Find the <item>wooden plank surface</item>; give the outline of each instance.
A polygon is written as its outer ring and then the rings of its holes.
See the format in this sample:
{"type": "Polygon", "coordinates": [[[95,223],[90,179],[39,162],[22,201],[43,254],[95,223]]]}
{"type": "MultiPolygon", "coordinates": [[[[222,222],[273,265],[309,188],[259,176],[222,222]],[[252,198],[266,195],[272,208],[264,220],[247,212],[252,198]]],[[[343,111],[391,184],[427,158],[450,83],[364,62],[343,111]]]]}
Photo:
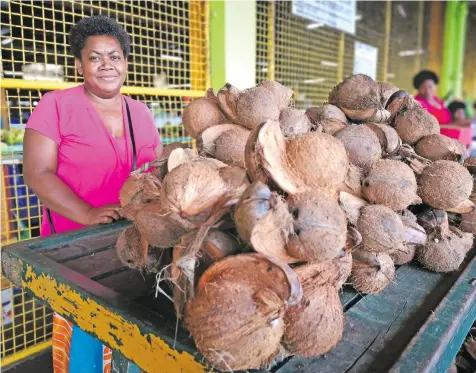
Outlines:
{"type": "Polygon", "coordinates": [[[124,268],[124,266],[117,256],[115,249],[109,247],[109,249],[87,255],[74,260],[67,261],[63,263],[64,266],[73,270],[90,278],[92,278],[111,271],[124,268]]]}
{"type": "Polygon", "coordinates": [[[440,372],[444,373],[456,355],[466,337],[468,331],[476,319],[476,260],[473,260],[458,279],[447,295],[434,311],[405,349],[391,369],[390,373],[413,372],[429,373],[440,372]]]}
{"type": "Polygon", "coordinates": [[[429,315],[457,278],[458,273],[446,275],[433,273],[412,265],[406,265],[397,270],[396,280],[380,293],[375,295],[367,295],[346,312],[344,335],[340,343],[325,356],[311,358],[293,357],[277,371],[280,373],[316,372],[323,373],[388,372],[389,364],[393,363],[409,341],[429,315]]]}

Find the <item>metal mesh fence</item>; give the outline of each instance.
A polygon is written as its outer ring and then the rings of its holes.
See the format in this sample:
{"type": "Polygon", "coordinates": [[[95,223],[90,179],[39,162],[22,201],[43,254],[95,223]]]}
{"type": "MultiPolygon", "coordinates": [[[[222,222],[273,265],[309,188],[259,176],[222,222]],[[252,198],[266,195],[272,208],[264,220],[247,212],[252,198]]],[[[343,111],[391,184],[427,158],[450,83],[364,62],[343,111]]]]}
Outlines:
{"type": "Polygon", "coordinates": [[[378,57],[376,79],[390,82],[413,93],[412,76],[427,64],[427,54],[425,48],[428,38],[428,27],[431,21],[429,14],[429,4],[421,1],[395,1],[391,2],[381,1],[358,1],[356,12],[356,32],[353,36],[292,14],[292,1],[257,1],[257,49],[256,82],[269,78],[270,61],[274,57],[275,73],[274,79],[294,89],[296,107],[304,107],[320,104],[326,101],[329,91],[344,77],[353,74],[355,46],[356,42],[364,43],[378,49],[378,57]],[[271,37],[269,33],[270,24],[275,26],[275,32],[271,37]],[[275,17],[270,16],[270,7],[276,8],[271,13],[275,17]],[[274,53],[270,56],[274,44],[275,48],[274,53]]]}
{"type": "MultiPolygon", "coordinates": [[[[147,104],[151,110],[164,144],[177,141],[194,144],[183,128],[181,118],[183,109],[193,97],[202,96],[209,85],[208,62],[208,3],[203,1],[152,1],[142,2],[120,1],[1,1],[1,74],[2,124],[4,128],[23,128],[42,95],[48,90],[67,88],[82,82],[74,66],[74,59],[69,50],[69,32],[72,26],[84,17],[100,14],[115,18],[124,27],[131,37],[131,51],[124,93],[147,104]]],[[[52,312],[20,290],[14,288],[2,277],[2,299],[1,350],[2,366],[25,356],[31,347],[46,346],[51,334],[52,312]]],[[[2,245],[38,236],[40,223],[40,201],[24,183],[22,165],[22,143],[2,147],[2,245]]]]}

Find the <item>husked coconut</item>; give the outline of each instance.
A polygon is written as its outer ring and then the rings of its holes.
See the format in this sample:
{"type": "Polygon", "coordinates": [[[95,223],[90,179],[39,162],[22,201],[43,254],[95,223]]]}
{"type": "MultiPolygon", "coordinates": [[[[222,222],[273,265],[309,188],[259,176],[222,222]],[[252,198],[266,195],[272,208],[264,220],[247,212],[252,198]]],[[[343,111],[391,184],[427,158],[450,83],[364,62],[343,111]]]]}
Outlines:
{"type": "Polygon", "coordinates": [[[296,197],[296,201],[293,203],[294,229],[294,234],[289,237],[289,241],[287,246],[289,255],[302,261],[313,262],[322,262],[336,257],[340,251],[344,248],[346,243],[347,223],[346,217],[336,200],[330,198],[320,193],[306,193],[296,197]]]}
{"type": "MultiPolygon", "coordinates": [[[[331,196],[335,197],[339,188],[345,181],[347,172],[349,165],[349,161],[346,150],[342,142],[334,137],[325,133],[311,132],[289,141],[286,148],[287,162],[294,171],[308,188],[318,190],[331,196]]],[[[277,182],[275,177],[272,178],[277,182]]]]}
{"type": "Polygon", "coordinates": [[[122,208],[129,203],[136,204],[146,203],[150,201],[160,199],[160,181],[153,175],[140,173],[131,175],[125,182],[121,188],[119,197],[122,208]]]}
{"type": "Polygon", "coordinates": [[[183,217],[190,217],[199,214],[215,205],[225,194],[228,190],[226,182],[221,178],[218,170],[213,168],[206,163],[199,161],[195,161],[182,164],[170,171],[164,179],[162,205],[171,211],[179,214],[183,217]]]}
{"type": "Polygon", "coordinates": [[[465,146],[456,140],[440,134],[433,134],[422,138],[415,146],[416,153],[421,156],[433,161],[438,160],[443,160],[458,161],[464,158],[467,152],[465,146]]]}
{"type": "Polygon", "coordinates": [[[342,305],[337,291],[339,280],[339,267],[335,260],[317,264],[306,264],[295,269],[301,282],[303,290],[303,296],[299,304],[288,309],[285,314],[285,329],[282,341],[283,345],[288,352],[292,354],[309,357],[326,353],[338,343],[342,337],[344,324],[344,317],[342,305]]]}
{"type": "Polygon", "coordinates": [[[178,214],[163,207],[159,201],[146,204],[138,211],[135,219],[135,223],[143,239],[149,243],[152,246],[159,248],[169,248],[175,246],[178,242],[181,236],[195,228],[193,224],[185,219],[182,219],[178,214]]]}
{"type": "Polygon", "coordinates": [[[267,121],[268,119],[275,120],[279,120],[280,111],[279,98],[275,96],[275,94],[263,87],[255,87],[242,91],[237,100],[237,122],[250,129],[253,129],[262,123],[267,121]]]}
{"type": "Polygon", "coordinates": [[[389,155],[395,154],[401,148],[402,142],[400,138],[394,128],[393,128],[387,124],[371,123],[364,124],[376,134],[378,138],[383,152],[389,155]]]}
{"type": "Polygon", "coordinates": [[[241,370],[259,368],[277,350],[284,331],[284,315],[286,306],[295,304],[302,298],[302,288],[296,275],[287,265],[275,262],[259,254],[243,254],[235,256],[227,257],[208,268],[202,276],[197,286],[195,298],[187,304],[185,323],[192,336],[199,351],[213,367],[222,370],[241,370]]]}
{"type": "Polygon", "coordinates": [[[404,143],[414,145],[424,137],[434,134],[439,134],[440,130],[438,122],[434,116],[420,106],[418,105],[413,105],[407,110],[400,111],[397,115],[395,121],[395,129],[404,143]]]}
{"type": "Polygon", "coordinates": [[[200,155],[207,156],[215,157],[216,151],[216,140],[222,135],[226,132],[232,130],[246,130],[241,126],[234,124],[225,123],[212,126],[206,129],[200,133],[197,139],[197,144],[199,151],[200,155]]]}
{"type": "Polygon", "coordinates": [[[435,272],[450,272],[455,271],[458,269],[472,245],[472,235],[468,233],[462,234],[453,233],[451,230],[438,231],[436,230],[430,234],[426,245],[417,246],[417,252],[416,257],[419,263],[424,267],[435,272]]]}
{"type": "Polygon", "coordinates": [[[270,92],[274,96],[277,103],[280,111],[286,109],[290,104],[293,93],[293,90],[287,87],[276,81],[272,80],[265,80],[260,83],[257,87],[264,88],[270,92]]]}
{"type": "Polygon", "coordinates": [[[437,161],[425,168],[418,180],[418,193],[424,203],[436,208],[448,211],[455,209],[468,202],[472,204],[468,199],[471,193],[473,185],[473,178],[467,169],[463,166],[455,162],[443,160],[437,161]]]}
{"type": "Polygon", "coordinates": [[[121,262],[127,267],[140,270],[149,270],[148,255],[148,243],[142,239],[141,235],[137,227],[133,225],[125,229],[119,236],[115,247],[117,255],[121,262]]]}
{"type": "Polygon", "coordinates": [[[334,136],[342,141],[347,151],[351,163],[365,170],[369,170],[381,158],[382,150],[378,137],[371,129],[365,126],[357,125],[349,126],[339,131],[334,136]]]}
{"type": "Polygon", "coordinates": [[[362,190],[363,194],[368,201],[372,203],[381,204],[390,208],[395,211],[403,210],[412,204],[419,204],[421,201],[417,194],[417,182],[414,174],[410,167],[401,161],[384,159],[377,162],[371,169],[367,176],[363,181],[362,186],[362,190]]]}
{"type": "Polygon", "coordinates": [[[401,246],[404,241],[404,226],[399,216],[393,211],[387,207],[380,205],[367,205],[362,207],[357,224],[357,229],[362,236],[362,244],[366,250],[376,252],[389,252],[394,249],[401,246]]]}
{"type": "Polygon", "coordinates": [[[401,246],[390,252],[389,253],[389,254],[393,261],[395,265],[401,265],[406,264],[410,262],[414,259],[416,251],[416,249],[415,245],[402,244],[401,246]]]}
{"type": "Polygon", "coordinates": [[[222,133],[215,141],[215,157],[219,160],[229,165],[237,166],[245,169],[245,149],[248,138],[250,134],[250,131],[244,128],[240,127],[222,133]]]}
{"type": "Polygon", "coordinates": [[[226,117],[220,108],[216,99],[212,99],[208,97],[203,97],[193,101],[184,109],[182,117],[184,127],[187,133],[192,137],[196,139],[200,132],[214,125],[226,122],[226,117]]]}
{"type": "Polygon", "coordinates": [[[280,126],[284,136],[289,138],[309,132],[311,129],[311,123],[306,115],[304,110],[300,110],[292,108],[287,108],[281,111],[279,120],[280,122],[280,126]]]}
{"type": "Polygon", "coordinates": [[[326,104],[319,107],[312,107],[307,109],[305,113],[309,119],[314,128],[321,129],[322,127],[322,131],[331,135],[334,135],[335,133],[349,125],[348,120],[343,111],[334,105],[326,104]]]}
{"type": "Polygon", "coordinates": [[[370,294],[379,293],[389,284],[393,281],[395,274],[395,269],[394,264],[390,256],[386,253],[376,253],[375,258],[378,263],[377,265],[361,264],[354,260],[353,263],[353,267],[351,277],[351,281],[355,289],[361,293],[370,294]]]}
{"type": "Polygon", "coordinates": [[[329,95],[328,99],[329,103],[338,106],[345,114],[349,118],[356,122],[370,122],[385,123],[390,117],[390,113],[384,109],[380,101],[379,91],[377,83],[367,75],[361,74],[356,74],[348,77],[334,88],[329,95]]]}

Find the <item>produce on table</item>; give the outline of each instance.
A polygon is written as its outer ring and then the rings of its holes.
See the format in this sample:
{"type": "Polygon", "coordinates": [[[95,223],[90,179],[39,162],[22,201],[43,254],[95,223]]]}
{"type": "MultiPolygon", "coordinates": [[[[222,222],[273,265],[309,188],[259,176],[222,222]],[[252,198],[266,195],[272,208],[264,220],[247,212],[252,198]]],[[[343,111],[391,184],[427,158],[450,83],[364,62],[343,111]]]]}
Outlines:
{"type": "Polygon", "coordinates": [[[178,319],[191,334],[199,351],[213,367],[226,371],[260,368],[288,355],[314,356],[327,353],[343,336],[344,314],[338,291],[346,282],[362,293],[376,293],[384,290],[395,278],[395,266],[415,261],[431,271],[447,272],[457,270],[471,247],[475,231],[474,184],[476,161],[469,159],[462,166],[466,153],[459,143],[438,133],[438,124],[409,94],[388,83],[375,82],[367,76],[358,74],[347,78],[333,89],[326,104],[302,110],[291,107],[292,90],[272,80],[242,91],[227,83],[216,95],[212,90],[186,107],[183,116],[185,130],[197,141],[198,153],[178,143],[165,146],[162,158],[145,165],[133,173],[123,186],[120,197],[123,216],[134,223],[119,236],[116,249],[119,259],[128,267],[157,274],[157,289],[173,300],[178,319]],[[167,279],[172,288],[170,297],[160,286],[167,279]]]}

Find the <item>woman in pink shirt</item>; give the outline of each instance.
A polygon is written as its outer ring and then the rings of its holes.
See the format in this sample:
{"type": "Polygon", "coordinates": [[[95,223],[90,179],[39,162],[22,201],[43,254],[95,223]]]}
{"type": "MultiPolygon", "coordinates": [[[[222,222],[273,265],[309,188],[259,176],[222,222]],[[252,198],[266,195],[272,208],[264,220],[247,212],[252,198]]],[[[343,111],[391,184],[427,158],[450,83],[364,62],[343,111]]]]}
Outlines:
{"type": "Polygon", "coordinates": [[[452,138],[460,139],[462,129],[467,129],[470,125],[470,120],[453,120],[451,112],[446,108],[444,102],[436,96],[436,87],[439,81],[438,77],[433,71],[423,70],[416,75],[413,79],[414,88],[418,90],[418,94],[414,97],[421,105],[425,109],[434,116],[435,116],[440,125],[440,133],[452,138]]]}
{"type": "MultiPolygon", "coordinates": [[[[44,205],[41,236],[64,232],[95,224],[110,223],[119,218],[119,191],[135,165],[139,166],[159,157],[162,149],[159,135],[154,123],[153,117],[146,105],[120,94],[120,90],[126,78],[130,41],[129,35],[111,18],[96,16],[84,19],[74,26],[70,35],[70,43],[78,73],[84,77],[84,84],[70,89],[50,92],[44,95],[28,121],[24,141],[24,175],[26,184],[35,192],[44,205]]],[[[98,373],[109,372],[111,351],[99,342],[55,314],[53,332],[53,352],[54,372],[85,372],[98,373]]]]}

